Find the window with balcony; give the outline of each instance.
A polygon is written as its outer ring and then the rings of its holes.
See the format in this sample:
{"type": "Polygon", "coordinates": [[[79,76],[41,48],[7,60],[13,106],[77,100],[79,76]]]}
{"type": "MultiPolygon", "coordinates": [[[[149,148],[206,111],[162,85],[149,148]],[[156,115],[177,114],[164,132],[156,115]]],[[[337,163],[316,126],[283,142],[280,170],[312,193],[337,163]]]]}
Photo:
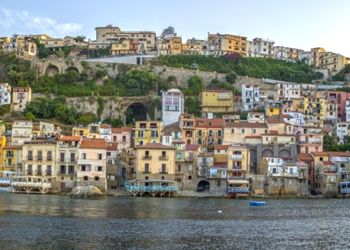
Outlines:
{"type": "Polygon", "coordinates": [[[166,168],[166,164],[162,164],[161,167],[161,172],[162,174],[166,174],[167,173],[166,168]]]}
{"type": "Polygon", "coordinates": [[[64,165],[60,165],[60,173],[61,175],[66,174],[66,166],[64,165]]]}
{"type": "Polygon", "coordinates": [[[70,162],[75,162],[75,153],[71,153],[70,156],[70,162]]]}
{"type": "Polygon", "coordinates": [[[37,153],[37,159],[38,161],[42,161],[43,159],[42,152],[40,149],[37,153]]]}
{"type": "Polygon", "coordinates": [[[65,160],[65,154],[66,153],[62,152],[60,154],[60,162],[64,162],[65,160]]]}
{"type": "Polygon", "coordinates": [[[69,165],[68,168],[68,174],[70,174],[70,175],[74,174],[74,166],[73,165],[69,165]]]}
{"type": "Polygon", "coordinates": [[[47,151],[47,161],[52,161],[52,151],[47,151]]]}
{"type": "Polygon", "coordinates": [[[27,160],[31,160],[29,161],[33,160],[33,152],[34,151],[30,150],[28,152],[27,160]]]}

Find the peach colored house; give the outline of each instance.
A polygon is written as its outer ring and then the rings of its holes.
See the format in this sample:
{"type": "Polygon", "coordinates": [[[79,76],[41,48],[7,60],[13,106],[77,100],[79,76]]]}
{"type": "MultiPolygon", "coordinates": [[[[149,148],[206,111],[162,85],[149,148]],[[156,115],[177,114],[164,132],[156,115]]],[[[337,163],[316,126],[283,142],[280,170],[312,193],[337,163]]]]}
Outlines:
{"type": "Polygon", "coordinates": [[[92,185],[97,187],[103,192],[107,191],[106,168],[106,162],[107,144],[104,139],[86,139],[81,141],[79,149],[79,154],[77,176],[77,186],[83,186],[92,185]]]}
{"type": "Polygon", "coordinates": [[[121,128],[112,128],[112,142],[114,143],[118,143],[118,150],[122,150],[130,147],[131,139],[131,128],[127,127],[123,127],[121,128]]]}

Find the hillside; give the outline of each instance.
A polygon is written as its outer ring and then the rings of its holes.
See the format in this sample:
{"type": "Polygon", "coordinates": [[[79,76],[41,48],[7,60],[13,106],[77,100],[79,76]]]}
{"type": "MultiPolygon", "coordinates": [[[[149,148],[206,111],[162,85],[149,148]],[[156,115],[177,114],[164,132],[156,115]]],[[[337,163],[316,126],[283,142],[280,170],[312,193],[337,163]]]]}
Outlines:
{"type": "Polygon", "coordinates": [[[204,71],[214,71],[227,74],[230,73],[234,73],[238,75],[260,78],[269,78],[279,80],[295,82],[310,82],[321,77],[318,73],[314,73],[311,66],[301,62],[295,63],[282,61],[280,60],[264,58],[251,58],[232,55],[222,56],[216,57],[212,56],[196,55],[164,55],[157,58],[154,63],[157,65],[164,65],[172,67],[195,68],[204,71]]]}

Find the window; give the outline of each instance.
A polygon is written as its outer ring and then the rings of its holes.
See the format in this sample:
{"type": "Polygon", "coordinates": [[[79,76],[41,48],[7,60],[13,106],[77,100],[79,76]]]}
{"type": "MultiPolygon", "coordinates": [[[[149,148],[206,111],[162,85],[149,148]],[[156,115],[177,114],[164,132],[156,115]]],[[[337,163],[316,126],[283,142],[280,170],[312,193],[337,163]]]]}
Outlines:
{"type": "Polygon", "coordinates": [[[52,161],[52,151],[47,151],[47,161],[52,161]]]}
{"type": "Polygon", "coordinates": [[[86,153],[82,153],[82,159],[86,159],[86,153]]]}
{"type": "Polygon", "coordinates": [[[38,151],[37,160],[40,161],[42,160],[42,151],[40,150],[38,151]]]}
{"type": "Polygon", "coordinates": [[[161,173],[166,173],[166,164],[162,164],[161,167],[161,173]]]}
{"type": "Polygon", "coordinates": [[[88,179],[88,176],[84,176],[83,179],[84,181],[88,181],[89,177],[88,179]]]}
{"type": "Polygon", "coordinates": [[[176,157],[177,159],[181,159],[182,157],[182,153],[178,152],[177,151],[176,157]]]}
{"type": "Polygon", "coordinates": [[[63,152],[61,152],[60,155],[60,162],[64,162],[65,157],[65,153],[63,152]]]}
{"type": "Polygon", "coordinates": [[[217,187],[221,187],[221,180],[217,180],[217,187]]]}
{"type": "Polygon", "coordinates": [[[178,168],[178,172],[181,172],[181,165],[179,163],[178,168]]]}
{"type": "Polygon", "coordinates": [[[101,166],[97,166],[96,171],[101,172],[103,171],[103,167],[101,166]]]}
{"type": "Polygon", "coordinates": [[[321,160],[319,161],[323,161],[323,157],[318,158],[321,160]]]}
{"type": "Polygon", "coordinates": [[[102,154],[98,154],[97,157],[98,160],[102,160],[102,154]]]}
{"type": "Polygon", "coordinates": [[[277,173],[277,169],[275,168],[271,169],[274,171],[272,171],[274,175],[275,174],[277,173]]]}
{"type": "Polygon", "coordinates": [[[234,129],[231,129],[231,133],[234,133],[234,129]]]}
{"type": "Polygon", "coordinates": [[[189,177],[188,175],[188,179],[191,180],[192,178],[191,174],[189,177]]]}
{"type": "Polygon", "coordinates": [[[70,156],[70,162],[74,162],[75,160],[75,153],[71,153],[70,156]]]}
{"type": "Polygon", "coordinates": [[[147,163],[145,163],[144,168],[144,173],[149,173],[149,164],[147,163]]]}
{"type": "Polygon", "coordinates": [[[123,136],[122,139],[123,142],[126,142],[126,136],[123,136]]]}
{"type": "Polygon", "coordinates": [[[60,174],[65,174],[66,172],[66,166],[64,165],[60,165],[60,174]]]}
{"type": "Polygon", "coordinates": [[[99,181],[99,177],[97,176],[95,176],[94,179],[95,181],[99,181]]]}

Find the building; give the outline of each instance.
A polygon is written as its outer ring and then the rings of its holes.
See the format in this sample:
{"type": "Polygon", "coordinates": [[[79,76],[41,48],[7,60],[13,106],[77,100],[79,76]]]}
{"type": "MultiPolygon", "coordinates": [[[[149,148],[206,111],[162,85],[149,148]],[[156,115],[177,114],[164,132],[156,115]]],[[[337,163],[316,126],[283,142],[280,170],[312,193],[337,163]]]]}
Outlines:
{"type": "Polygon", "coordinates": [[[248,176],[250,172],[250,152],[248,147],[244,145],[238,144],[233,144],[228,146],[227,151],[227,165],[228,175],[229,177],[246,179],[248,176]]]}
{"type": "Polygon", "coordinates": [[[153,180],[168,180],[175,181],[175,148],[173,147],[163,145],[159,143],[147,143],[149,144],[141,145],[136,147],[136,179],[140,179],[152,181],[153,180]]]}
{"type": "Polygon", "coordinates": [[[308,127],[298,127],[296,132],[298,149],[298,153],[305,154],[309,154],[315,152],[322,152],[323,150],[323,137],[322,128],[308,127]]]}
{"type": "Polygon", "coordinates": [[[273,41],[266,39],[259,38],[255,38],[251,41],[248,41],[248,43],[247,56],[252,57],[260,57],[269,58],[273,56],[273,51],[274,41],[273,41]]]}
{"type": "Polygon", "coordinates": [[[81,136],[61,136],[58,142],[57,149],[56,159],[57,165],[57,175],[58,189],[62,192],[70,190],[76,186],[78,165],[79,150],[79,144],[81,140],[81,136]]]}
{"type": "Polygon", "coordinates": [[[123,31],[118,27],[110,25],[108,25],[104,27],[97,27],[95,28],[96,32],[96,42],[99,43],[117,43],[122,39],[126,39],[131,40],[134,42],[143,43],[141,44],[146,44],[146,48],[145,49],[146,53],[153,52],[151,51],[156,51],[157,47],[156,33],[155,32],[145,31],[123,31]]]}
{"type": "Polygon", "coordinates": [[[212,34],[208,33],[208,51],[210,54],[219,55],[223,55],[227,54],[236,53],[242,56],[246,56],[247,54],[247,38],[242,36],[229,34],[212,34]]]}
{"type": "Polygon", "coordinates": [[[323,121],[325,120],[326,110],[326,98],[319,93],[316,93],[316,95],[310,96],[304,96],[304,111],[306,124],[309,126],[322,127],[323,125],[323,121]]]}
{"type": "MultiPolygon", "coordinates": [[[[45,179],[49,183],[54,184],[57,171],[56,164],[57,141],[53,139],[37,139],[33,140],[24,142],[23,147],[22,155],[23,175],[29,177],[33,178],[33,180],[37,179],[40,183],[40,179],[45,179]]],[[[56,191],[56,189],[53,190],[56,191]]]]}
{"type": "Polygon", "coordinates": [[[78,125],[80,126],[76,126],[72,128],[72,134],[73,136],[88,137],[89,133],[89,128],[87,127],[82,126],[78,125]]]}
{"type": "Polygon", "coordinates": [[[287,61],[295,62],[299,60],[300,60],[301,57],[304,51],[300,49],[293,48],[281,46],[276,46],[275,45],[273,55],[274,53],[274,58],[277,59],[287,61]]]}
{"type": "Polygon", "coordinates": [[[293,99],[299,99],[301,96],[301,88],[300,84],[297,83],[293,83],[278,81],[277,85],[276,83],[277,90],[277,94],[278,100],[284,101],[288,100],[289,101],[293,99]]]}
{"type": "Polygon", "coordinates": [[[311,65],[318,69],[323,69],[327,70],[330,74],[331,75],[333,75],[337,73],[345,67],[345,65],[349,63],[349,59],[342,55],[335,53],[331,52],[327,52],[324,48],[318,48],[320,47],[316,48],[312,48],[311,51],[311,65]]]}
{"type": "Polygon", "coordinates": [[[347,104],[346,106],[347,100],[350,100],[350,93],[339,91],[327,91],[326,95],[327,103],[336,104],[338,109],[333,111],[336,112],[340,121],[346,121],[346,112],[347,104]]]}
{"type": "Polygon", "coordinates": [[[349,99],[347,100],[346,101],[345,108],[346,118],[346,122],[350,122],[350,99],[349,99]]]}
{"type": "Polygon", "coordinates": [[[182,52],[182,38],[179,36],[175,35],[169,36],[164,37],[158,41],[158,53],[161,54],[167,54],[174,55],[181,54],[182,52]]]}
{"type": "Polygon", "coordinates": [[[32,133],[33,129],[33,125],[32,121],[14,121],[12,125],[11,144],[14,145],[22,145],[24,142],[29,141],[32,139],[33,135],[32,133]]]}
{"type": "Polygon", "coordinates": [[[2,148],[2,156],[3,160],[2,164],[3,166],[2,170],[11,172],[22,173],[22,146],[15,146],[7,145],[2,148]]]}
{"type": "Polygon", "coordinates": [[[123,127],[121,128],[112,128],[112,142],[114,143],[118,143],[118,150],[125,150],[131,146],[131,133],[132,129],[129,127],[123,127]]]}
{"type": "Polygon", "coordinates": [[[232,113],[233,111],[233,95],[232,91],[224,90],[205,90],[201,92],[200,97],[201,108],[202,110],[202,114],[207,114],[214,113],[212,114],[232,113]]]}
{"type": "Polygon", "coordinates": [[[250,111],[254,109],[256,109],[260,107],[260,87],[256,85],[246,84],[242,84],[242,107],[243,111],[250,111]]]}
{"type": "Polygon", "coordinates": [[[0,83],[0,105],[7,105],[11,104],[11,86],[7,83],[0,83]]]}
{"type": "Polygon", "coordinates": [[[336,125],[336,135],[339,143],[342,144],[347,143],[349,141],[350,129],[350,123],[348,122],[338,122],[336,125]]]}
{"type": "Polygon", "coordinates": [[[12,110],[18,112],[22,112],[25,110],[27,103],[29,103],[31,100],[32,91],[30,87],[13,87],[12,100],[12,110]]]}
{"type": "Polygon", "coordinates": [[[77,185],[80,186],[92,185],[98,187],[102,192],[106,192],[107,188],[106,169],[106,164],[107,142],[103,139],[83,139],[80,144],[79,151],[78,165],[77,174],[77,185]]]}
{"type": "Polygon", "coordinates": [[[37,45],[35,41],[30,37],[26,37],[20,36],[16,38],[16,55],[26,59],[31,59],[36,56],[37,52],[37,45]]]}
{"type": "Polygon", "coordinates": [[[106,141],[108,142],[112,142],[112,129],[111,125],[107,124],[101,124],[100,127],[99,131],[100,133],[100,138],[102,138],[106,141]]]}
{"type": "Polygon", "coordinates": [[[186,49],[182,52],[185,54],[205,54],[207,51],[207,41],[205,40],[201,40],[193,38],[192,39],[188,39],[186,43],[186,49]]]}
{"type": "Polygon", "coordinates": [[[265,123],[265,116],[263,112],[249,112],[247,116],[247,119],[248,123],[265,123]]]}
{"type": "Polygon", "coordinates": [[[162,92],[162,119],[164,126],[166,126],[172,123],[178,122],[178,121],[180,114],[184,113],[184,96],[182,92],[180,90],[176,89],[170,89],[170,90],[162,92]]]}
{"type": "Polygon", "coordinates": [[[253,142],[249,140],[251,139],[251,137],[257,137],[258,141],[256,142],[261,144],[261,135],[267,133],[268,128],[266,123],[257,123],[239,122],[235,122],[230,124],[226,124],[225,128],[224,129],[224,139],[223,144],[227,145],[236,144],[248,144],[248,140],[251,144],[253,142]]]}
{"type": "Polygon", "coordinates": [[[55,128],[55,125],[52,123],[43,122],[39,121],[41,122],[33,122],[33,126],[32,133],[33,137],[37,138],[38,137],[52,137],[60,133],[61,132],[59,127],[55,128]]]}
{"type": "Polygon", "coordinates": [[[159,121],[138,121],[135,123],[134,134],[134,145],[137,146],[141,145],[145,145],[149,143],[160,143],[161,141],[161,132],[163,128],[163,123],[159,121]]]}

